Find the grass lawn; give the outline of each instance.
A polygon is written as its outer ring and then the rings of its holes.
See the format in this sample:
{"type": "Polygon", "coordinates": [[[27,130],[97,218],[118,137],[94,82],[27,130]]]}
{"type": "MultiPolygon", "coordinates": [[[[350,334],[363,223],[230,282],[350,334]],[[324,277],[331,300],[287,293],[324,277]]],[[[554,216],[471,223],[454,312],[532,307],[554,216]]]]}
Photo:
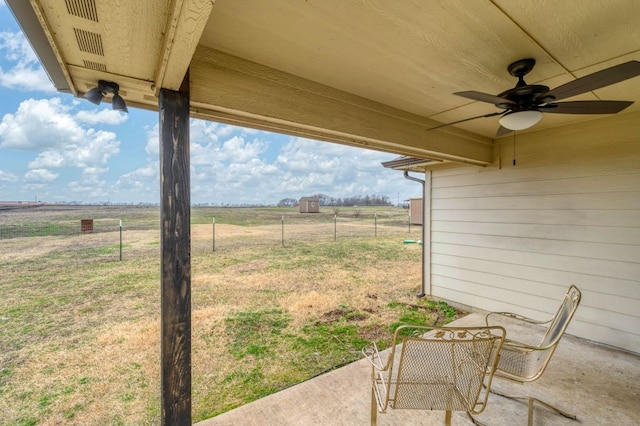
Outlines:
{"type": "MultiPolygon", "coordinates": [[[[387,346],[393,327],[402,323],[435,324],[448,322],[460,314],[445,304],[415,298],[421,283],[421,246],[401,243],[407,238],[417,239],[419,231],[385,224],[376,238],[369,230],[366,237],[356,232],[333,239],[334,211],[313,222],[290,209],[206,209],[192,211],[192,327],[193,421],[205,419],[360,358],[360,348],[372,339],[387,346]],[[216,215],[216,251],[211,251],[211,216],[216,215]],[[280,243],[282,217],[296,227],[286,230],[285,244],[280,243]],[[324,237],[316,237],[321,227],[324,237]]],[[[38,236],[0,240],[0,299],[0,424],[33,425],[38,424],[127,425],[160,424],[160,334],[159,231],[151,229],[126,231],[123,261],[119,261],[118,232],[110,232],[71,236],[38,236]]],[[[41,221],[75,220],[91,215],[102,220],[116,220],[128,212],[97,209],[93,211],[65,211],[44,219],[44,212],[36,213],[41,221]]],[[[357,215],[395,220],[406,212],[373,212],[363,208],[357,215]]],[[[150,208],[143,214],[137,209],[141,221],[157,221],[157,209],[150,208]]],[[[0,213],[0,223],[19,223],[18,217],[0,213]]],[[[337,217],[355,215],[355,211],[342,211],[337,217]]],[[[29,213],[20,220],[32,220],[29,213]]]]}

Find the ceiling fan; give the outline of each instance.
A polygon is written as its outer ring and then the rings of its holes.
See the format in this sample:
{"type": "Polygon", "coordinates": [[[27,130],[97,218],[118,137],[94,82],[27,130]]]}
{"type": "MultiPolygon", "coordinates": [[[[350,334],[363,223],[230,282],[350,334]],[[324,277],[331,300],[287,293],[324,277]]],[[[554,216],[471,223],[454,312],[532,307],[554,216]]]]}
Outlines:
{"type": "Polygon", "coordinates": [[[519,78],[516,86],[497,95],[493,95],[476,91],[465,91],[453,93],[459,96],[478,101],[490,103],[505,111],[491,113],[444,124],[430,129],[431,130],[476,119],[501,115],[500,126],[497,133],[497,137],[515,130],[520,130],[528,128],[536,124],[542,117],[544,113],[571,114],[616,114],[631,105],[633,101],[610,101],[606,100],[557,102],[556,101],[601,88],[640,75],[640,62],[634,60],[605,69],[577,79],[553,89],[543,85],[528,85],[523,78],[533,69],[536,59],[528,58],[511,63],[507,69],[510,75],[519,78]]]}

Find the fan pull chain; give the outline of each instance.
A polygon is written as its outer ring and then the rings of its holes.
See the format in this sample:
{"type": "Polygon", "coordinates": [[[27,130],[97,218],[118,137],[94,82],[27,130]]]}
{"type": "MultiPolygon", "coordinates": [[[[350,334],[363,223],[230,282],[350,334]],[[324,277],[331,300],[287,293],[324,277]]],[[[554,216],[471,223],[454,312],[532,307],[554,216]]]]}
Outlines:
{"type": "Polygon", "coordinates": [[[514,131],[513,134],[513,166],[516,166],[516,131],[514,131]]]}

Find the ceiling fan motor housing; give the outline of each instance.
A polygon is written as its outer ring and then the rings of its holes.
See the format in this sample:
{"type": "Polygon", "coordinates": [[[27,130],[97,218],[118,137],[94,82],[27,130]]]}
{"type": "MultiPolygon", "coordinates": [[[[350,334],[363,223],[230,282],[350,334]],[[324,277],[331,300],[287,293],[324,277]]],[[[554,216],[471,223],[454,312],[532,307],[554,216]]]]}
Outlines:
{"type": "Polygon", "coordinates": [[[498,96],[514,103],[495,103],[496,107],[503,109],[511,109],[515,111],[528,110],[533,109],[539,105],[553,100],[553,96],[544,97],[543,95],[549,91],[549,87],[542,85],[526,85],[522,86],[516,86],[515,88],[509,89],[499,94],[498,96]]]}

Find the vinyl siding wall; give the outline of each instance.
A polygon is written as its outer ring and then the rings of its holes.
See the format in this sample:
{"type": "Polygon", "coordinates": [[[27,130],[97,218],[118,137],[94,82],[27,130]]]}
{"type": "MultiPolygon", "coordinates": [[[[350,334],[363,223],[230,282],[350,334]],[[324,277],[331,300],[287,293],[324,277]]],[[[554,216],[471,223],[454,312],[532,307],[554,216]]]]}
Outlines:
{"type": "Polygon", "coordinates": [[[496,167],[465,167],[431,172],[430,288],[434,296],[486,310],[515,312],[538,319],[547,319],[554,313],[562,296],[570,284],[576,284],[584,296],[568,333],[640,353],[640,116],[636,113],[599,120],[573,127],[516,136],[516,165],[512,166],[513,138],[503,139],[496,150],[496,167]]]}

